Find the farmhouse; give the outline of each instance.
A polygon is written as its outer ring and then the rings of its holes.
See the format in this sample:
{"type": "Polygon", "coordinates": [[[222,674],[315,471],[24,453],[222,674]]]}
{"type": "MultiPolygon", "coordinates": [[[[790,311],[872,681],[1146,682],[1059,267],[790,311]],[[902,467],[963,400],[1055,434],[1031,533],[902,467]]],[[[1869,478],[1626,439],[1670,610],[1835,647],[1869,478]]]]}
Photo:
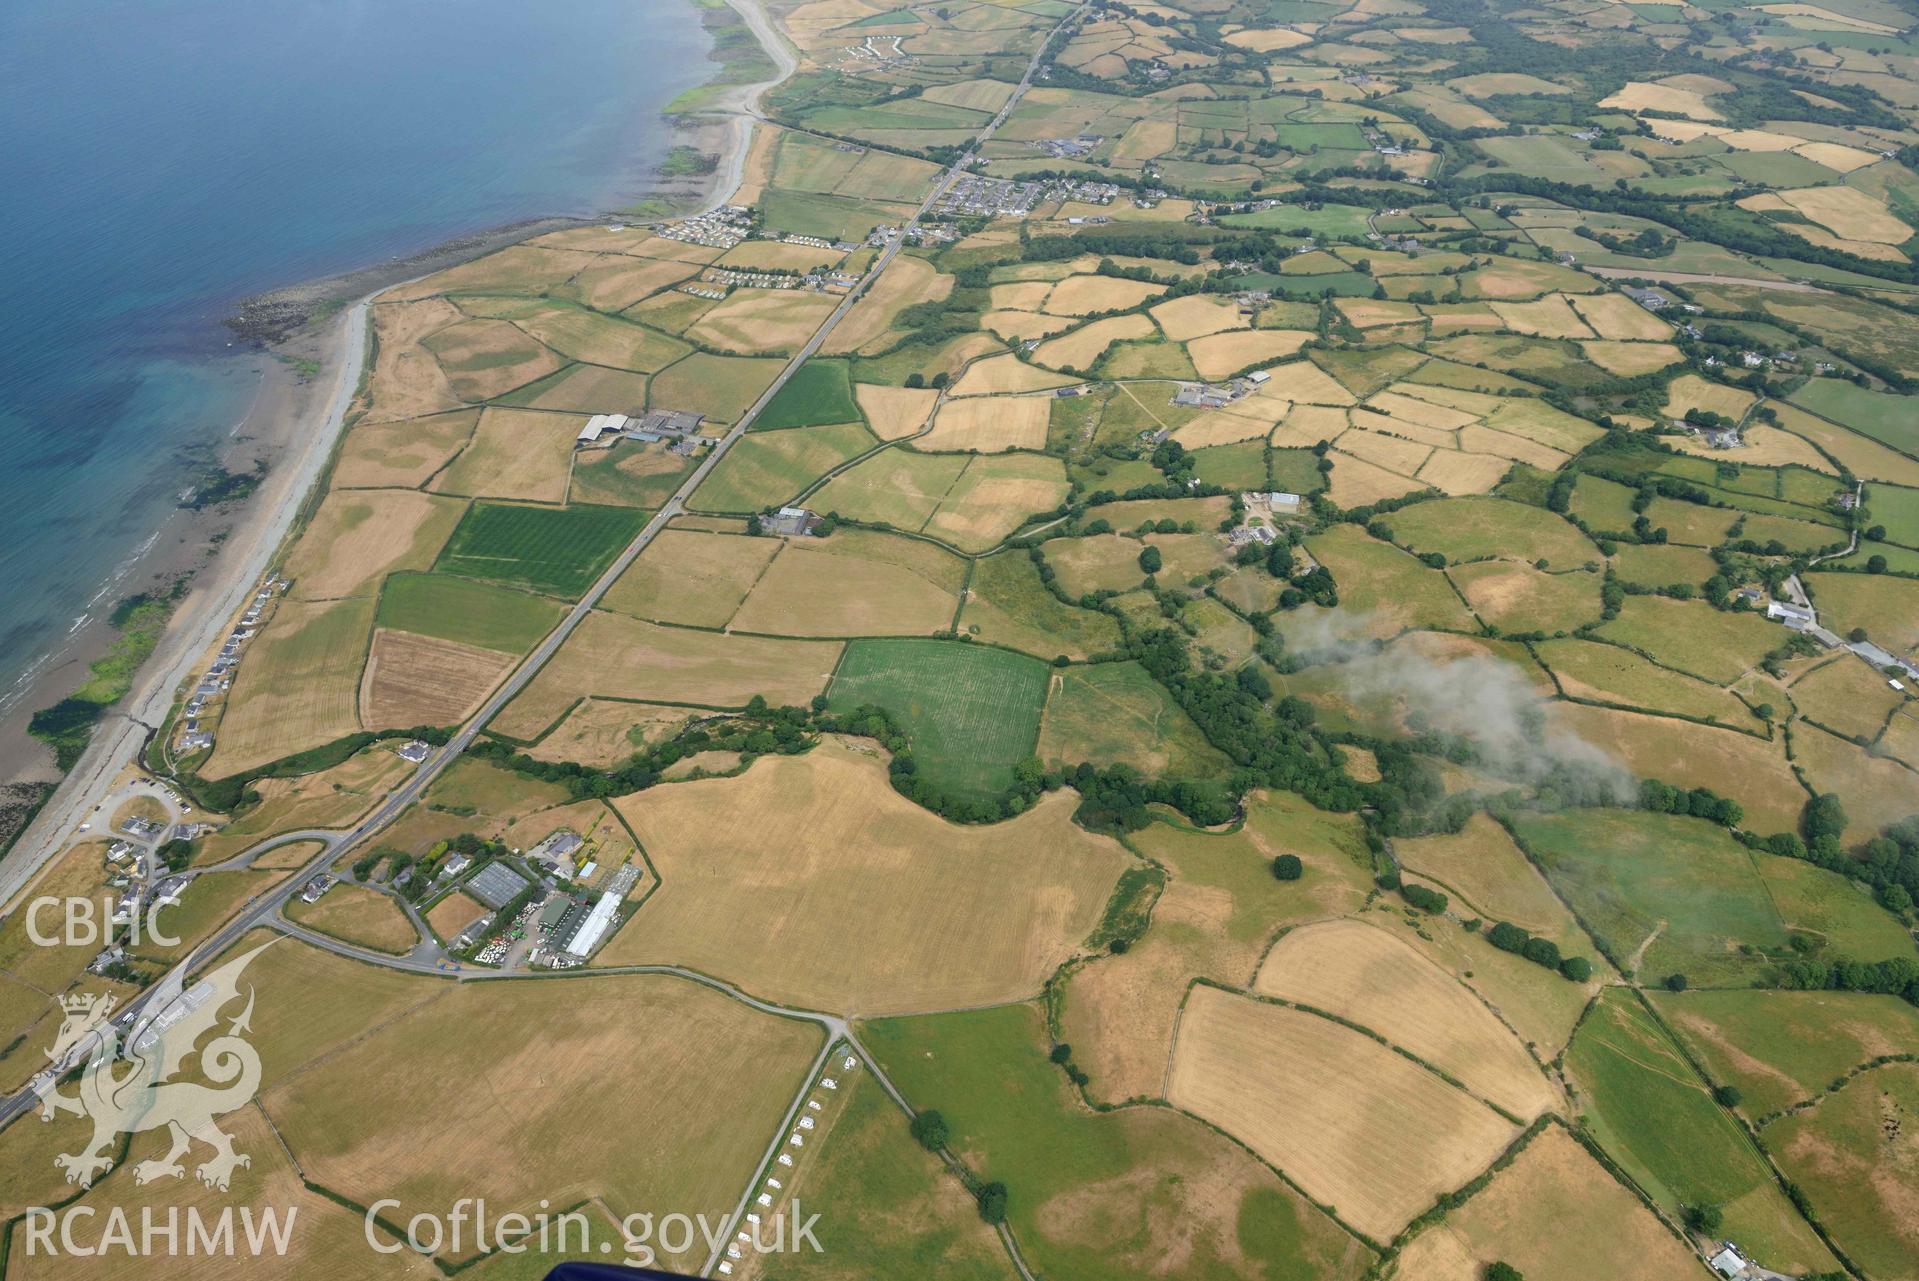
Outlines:
{"type": "Polygon", "coordinates": [[[1206,384],[1180,383],[1172,401],[1174,405],[1207,409],[1221,408],[1233,399],[1231,391],[1224,387],[1206,384]]]}
{"type": "Polygon", "coordinates": [[[1228,535],[1228,543],[1236,548],[1255,542],[1269,546],[1277,540],[1277,534],[1271,527],[1261,524],[1249,524],[1236,527],[1228,535]]]}
{"type": "Polygon", "coordinates": [[[1737,1281],[1750,1275],[1750,1265],[1732,1244],[1728,1243],[1710,1259],[1710,1266],[1723,1277],[1737,1281]]]}
{"type": "Polygon", "coordinates": [[[320,873],[307,882],[302,888],[300,896],[302,902],[312,904],[325,894],[337,881],[337,877],[327,873],[320,873]]]}
{"type": "Polygon", "coordinates": [[[584,840],[577,834],[566,829],[550,834],[526,853],[530,861],[558,874],[571,878],[573,874],[572,854],[582,846],[584,840]]]}
{"type": "Polygon", "coordinates": [[[773,515],[760,518],[760,525],[763,532],[785,536],[809,536],[820,523],[822,518],[806,509],[795,507],[781,507],[773,515]]]}
{"type": "Polygon", "coordinates": [[[705,417],[700,413],[677,410],[653,410],[623,428],[627,438],[649,443],[661,441],[685,442],[690,444],[689,438],[697,435],[705,417]]]}
{"type": "MultiPolygon", "coordinates": [[[[1304,500],[1300,494],[1280,491],[1247,491],[1240,495],[1242,505],[1248,518],[1255,521],[1261,520],[1274,521],[1283,516],[1297,515],[1304,500]]],[[[1269,538],[1261,541],[1273,541],[1269,538]]]]}

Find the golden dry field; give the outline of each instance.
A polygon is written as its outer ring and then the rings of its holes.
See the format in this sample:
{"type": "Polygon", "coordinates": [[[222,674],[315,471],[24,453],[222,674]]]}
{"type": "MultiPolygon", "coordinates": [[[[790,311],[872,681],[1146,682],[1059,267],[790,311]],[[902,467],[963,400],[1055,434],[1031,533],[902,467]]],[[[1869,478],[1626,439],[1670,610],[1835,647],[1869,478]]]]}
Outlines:
{"type": "Polygon", "coordinates": [[[369,596],[325,603],[282,602],[271,626],[252,642],[252,652],[235,677],[214,753],[204,769],[213,778],[254,767],[357,731],[360,677],[372,638],[374,601],[369,596]]]}
{"type": "Polygon", "coordinates": [[[915,435],[925,427],[939,398],[939,393],[931,389],[896,388],[862,383],[855,386],[855,396],[860,409],[873,433],[883,440],[894,440],[915,435]]]}
{"type": "Polygon", "coordinates": [[[554,729],[526,751],[537,759],[575,762],[603,767],[617,764],[631,756],[641,742],[654,742],[668,737],[698,713],[688,709],[643,703],[587,698],[574,707],[554,729]]]}
{"type": "Polygon", "coordinates": [[[599,956],[600,964],[676,963],[715,973],[764,998],[867,1016],[990,1004],[1029,997],[1090,931],[1129,856],[1118,845],[1072,826],[1066,798],[1054,798],[998,830],[949,826],[891,791],[879,757],[865,747],[828,741],[803,757],[767,757],[736,779],[677,784],[616,802],[662,875],[662,887],[599,956]],[[963,952],[965,966],[943,961],[963,952]]]}
{"type": "Polygon", "coordinates": [[[742,707],[757,693],[773,704],[804,703],[827,684],[841,648],[840,643],[737,636],[663,626],[597,610],[580,625],[540,674],[501,713],[493,725],[501,733],[524,739],[535,737],[556,721],[582,694],[641,701],[664,701],[709,707],[742,707]]]}
{"type": "Polygon", "coordinates": [[[759,1013],[698,984],[666,976],[607,976],[571,983],[565,1000],[556,1002],[544,984],[447,985],[438,996],[320,1058],[265,1093],[259,1102],[308,1178],[362,1203],[384,1196],[444,1214],[457,1196],[485,1196],[500,1212],[598,1198],[617,1214],[728,1211],[819,1043],[815,1028],[759,1013]],[[626,1101],[625,1123],[610,1126],[602,1113],[577,1106],[580,1093],[614,1092],[626,1101]],[[483,1082],[486,1088],[447,1092],[444,1081],[483,1082]],[[509,1162],[487,1159],[503,1143],[519,1155],[509,1162]],[[540,1088],[557,1076],[570,1083],[567,1090],[540,1088]],[[519,1100],[511,1110],[499,1108],[502,1095],[519,1100]]]}
{"type": "Polygon", "coordinates": [[[638,618],[709,628],[724,627],[783,545],[779,541],[677,529],[663,530],[602,599],[603,607],[638,618]]]}
{"type": "Polygon", "coordinates": [[[294,583],[292,594],[296,600],[318,601],[371,594],[386,575],[397,570],[424,570],[430,566],[466,507],[458,499],[434,497],[410,489],[334,491],[321,505],[287,559],[285,573],[294,583]]]}
{"type": "Polygon", "coordinates": [[[1541,1281],[1576,1281],[1589,1275],[1587,1262],[1596,1257],[1610,1258],[1609,1272],[1627,1281],[1658,1281],[1692,1274],[1699,1269],[1690,1251],[1575,1141],[1555,1124],[1536,1136],[1508,1169],[1443,1222],[1420,1233],[1405,1247],[1391,1275],[1402,1279],[1429,1278],[1433,1281],[1475,1281],[1492,1262],[1504,1261],[1541,1281]]]}
{"type": "Polygon", "coordinates": [[[932,634],[950,626],[959,606],[958,591],[965,572],[964,562],[932,544],[850,529],[822,542],[791,540],[771,562],[728,625],[730,631],[770,635],[816,637],[932,634]],[[859,591],[848,591],[847,584],[857,582],[859,591]]]}
{"type": "Polygon", "coordinates": [[[913,447],[928,452],[964,451],[983,452],[1041,449],[1045,444],[1052,397],[1041,395],[966,398],[947,401],[935,412],[930,430],[916,440],[913,447]]]}
{"type": "Polygon", "coordinates": [[[1133,837],[1141,852],[1168,868],[1169,878],[1155,905],[1148,933],[1124,952],[1099,958],[1076,970],[1065,988],[1061,1018],[1063,1035],[1092,1076],[1091,1095],[1104,1103],[1164,1095],[1181,1007],[1191,981],[1201,977],[1236,986],[1251,984],[1272,936],[1287,926],[1357,911],[1369,892],[1358,827],[1349,817],[1320,813],[1289,793],[1256,794],[1246,823],[1238,832],[1210,835],[1157,824],[1133,837]],[[1280,853],[1298,854],[1306,866],[1300,882],[1276,882],[1267,869],[1280,853]]]}
{"type": "Polygon", "coordinates": [[[564,501],[574,453],[574,441],[585,420],[579,416],[490,406],[483,411],[469,445],[432,481],[431,488],[439,493],[551,503],[564,501]]]}
{"type": "Polygon", "coordinates": [[[421,725],[450,726],[463,722],[516,662],[513,655],[434,637],[376,627],[362,680],[359,711],[362,724],[369,729],[404,728],[421,725]]]}
{"type": "Polygon", "coordinates": [[[1499,823],[1483,813],[1475,815],[1458,834],[1407,838],[1396,843],[1403,865],[1491,921],[1503,920],[1559,942],[1563,948],[1576,948],[1580,930],[1577,923],[1499,823]]]}
{"type": "Polygon", "coordinates": [[[1560,1104],[1560,1096],[1511,1032],[1467,989],[1392,936],[1357,920],[1303,926],[1283,936],[1264,961],[1254,984],[1256,993],[1313,1007],[1363,1025],[1457,1079],[1485,1099],[1526,1121],[1560,1104]]]}
{"type": "Polygon", "coordinates": [[[336,490],[354,488],[415,487],[424,484],[469,442],[478,420],[478,411],[462,410],[425,418],[393,422],[357,424],[346,434],[332,480],[336,490]]]}
{"type": "Polygon", "coordinates": [[[373,889],[348,883],[334,885],[316,903],[308,904],[294,899],[287,909],[289,919],[318,932],[357,946],[383,953],[401,955],[411,950],[419,941],[419,936],[393,899],[373,889]]]}
{"type": "Polygon", "coordinates": [[[1376,1241],[1387,1241],[1442,1194],[1468,1182],[1517,1137],[1521,1129],[1437,1076],[1363,1035],[1320,1016],[1199,985],[1189,995],[1180,1021],[1168,1091],[1169,1101],[1232,1134],[1287,1175],[1318,1202],[1337,1208],[1340,1219],[1376,1241]]]}

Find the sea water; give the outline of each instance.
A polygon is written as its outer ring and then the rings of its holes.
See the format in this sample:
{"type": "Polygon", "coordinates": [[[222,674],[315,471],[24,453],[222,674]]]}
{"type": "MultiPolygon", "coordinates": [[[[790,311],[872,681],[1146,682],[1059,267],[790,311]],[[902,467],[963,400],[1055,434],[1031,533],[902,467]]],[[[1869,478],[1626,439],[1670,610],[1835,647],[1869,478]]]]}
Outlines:
{"type": "Polygon", "coordinates": [[[126,570],[216,443],[245,428],[263,358],[232,347],[220,322],[239,298],[415,252],[452,237],[530,217],[611,210],[633,195],[669,146],[659,111],[709,72],[708,39],[689,0],[12,0],[0,8],[0,521],[0,714],[35,667],[85,618],[111,609],[126,570]]]}

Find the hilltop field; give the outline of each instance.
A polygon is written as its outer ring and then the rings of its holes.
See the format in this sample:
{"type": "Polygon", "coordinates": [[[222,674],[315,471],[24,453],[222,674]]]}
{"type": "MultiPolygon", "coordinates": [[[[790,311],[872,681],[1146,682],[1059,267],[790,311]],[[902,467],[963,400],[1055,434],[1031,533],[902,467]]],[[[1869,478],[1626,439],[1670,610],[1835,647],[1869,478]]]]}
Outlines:
{"type": "MultiPolygon", "coordinates": [[[[296,1194],[315,1207],[302,1255],[364,1274],[535,1276],[509,1257],[353,1255],[339,1207],[471,1196],[587,1209],[602,1236],[632,1211],[775,1215],[793,1199],[829,1203],[827,1253],[797,1261],[691,1248],[668,1262],[718,1278],[916,1276],[1511,1280],[1695,1277],[1725,1246],[1783,1276],[1919,1281],[1919,916],[1919,21],[1887,0],[1711,5],[1492,0],[780,1],[769,7],[799,66],[765,94],[730,207],[687,221],[579,225],[389,290],[372,304],[370,375],[230,679],[162,729],[176,785],[211,829],[163,847],[193,939],[274,893],[256,1022],[267,1081],[237,1120],[259,1153],[245,1195],[296,1194]],[[289,875],[420,769],[418,799],[321,864],[345,882],[304,903],[289,875]]],[[[0,1070],[16,1087],[41,1066],[69,994],[136,995],[185,951],[33,948],[17,916],[0,923],[0,1070]]],[[[53,1196],[50,1134],[23,1120],[0,1130],[13,1214],[53,1196]]],[[[123,858],[89,838],[47,873],[64,894],[117,894],[123,858]]],[[[739,14],[710,9],[723,84],[769,75],[739,14]]]]}

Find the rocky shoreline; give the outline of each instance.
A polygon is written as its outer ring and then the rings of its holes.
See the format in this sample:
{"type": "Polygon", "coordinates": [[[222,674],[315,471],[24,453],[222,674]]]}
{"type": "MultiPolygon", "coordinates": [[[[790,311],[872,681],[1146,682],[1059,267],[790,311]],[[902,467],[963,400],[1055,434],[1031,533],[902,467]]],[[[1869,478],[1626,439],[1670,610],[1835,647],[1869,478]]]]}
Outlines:
{"type": "Polygon", "coordinates": [[[674,150],[694,152],[704,162],[691,172],[653,172],[625,208],[596,215],[557,215],[528,219],[449,240],[414,254],[282,288],[242,300],[221,324],[241,343],[261,349],[279,346],[316,319],[348,302],[372,295],[390,286],[464,263],[533,237],[612,219],[645,222],[699,207],[712,198],[726,164],[729,141],[724,120],[679,115],[666,118],[679,140],[674,150]],[[640,211],[644,205],[659,205],[658,210],[640,211]]]}
{"type": "Polygon", "coordinates": [[[318,317],[345,303],[369,295],[400,282],[466,262],[531,237],[594,222],[596,218],[548,216],[456,238],[411,255],[271,291],[239,302],[234,314],[221,322],[238,340],[260,348],[279,345],[318,317]]]}

